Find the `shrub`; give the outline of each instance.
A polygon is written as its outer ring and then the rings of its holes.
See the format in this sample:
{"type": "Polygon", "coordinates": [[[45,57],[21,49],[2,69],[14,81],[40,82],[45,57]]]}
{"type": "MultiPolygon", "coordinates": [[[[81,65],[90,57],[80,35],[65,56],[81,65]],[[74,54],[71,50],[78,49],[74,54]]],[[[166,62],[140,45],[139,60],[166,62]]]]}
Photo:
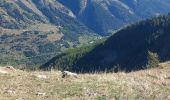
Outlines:
{"type": "Polygon", "coordinates": [[[147,59],[148,63],[147,64],[147,68],[154,68],[159,66],[159,61],[158,54],[156,53],[154,53],[150,51],[148,51],[148,55],[147,59]]]}

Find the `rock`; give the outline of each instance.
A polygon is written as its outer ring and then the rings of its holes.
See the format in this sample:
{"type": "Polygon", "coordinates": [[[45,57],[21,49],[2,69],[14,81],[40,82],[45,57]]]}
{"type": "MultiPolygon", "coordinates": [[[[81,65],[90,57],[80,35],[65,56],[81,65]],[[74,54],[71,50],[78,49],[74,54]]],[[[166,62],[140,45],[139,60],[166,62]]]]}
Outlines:
{"type": "Polygon", "coordinates": [[[8,72],[4,70],[3,71],[0,67],[0,73],[3,74],[8,74],[8,72]]]}
{"type": "Polygon", "coordinates": [[[42,79],[46,79],[48,77],[45,75],[37,75],[37,78],[42,79]]]}
{"type": "Polygon", "coordinates": [[[68,77],[72,77],[77,78],[78,76],[78,74],[77,73],[73,73],[68,71],[63,71],[62,74],[62,78],[68,77]]]}
{"type": "Polygon", "coordinates": [[[35,95],[41,96],[45,96],[47,94],[45,93],[39,92],[35,95]]]}
{"type": "Polygon", "coordinates": [[[4,93],[9,94],[15,94],[15,90],[10,88],[6,88],[4,91],[4,93]]]}
{"type": "Polygon", "coordinates": [[[0,73],[3,74],[8,74],[16,72],[16,69],[12,66],[7,66],[3,67],[0,67],[0,73]]]}

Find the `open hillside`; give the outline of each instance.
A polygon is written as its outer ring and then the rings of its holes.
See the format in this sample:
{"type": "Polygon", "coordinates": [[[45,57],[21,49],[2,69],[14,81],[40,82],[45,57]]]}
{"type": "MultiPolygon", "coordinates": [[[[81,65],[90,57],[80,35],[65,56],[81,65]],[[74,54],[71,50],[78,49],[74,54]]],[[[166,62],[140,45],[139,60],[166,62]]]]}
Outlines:
{"type": "Polygon", "coordinates": [[[154,57],[155,63],[159,60],[162,62],[162,61],[166,61],[170,59],[170,44],[169,46],[170,40],[170,14],[168,15],[159,17],[146,20],[129,26],[119,31],[114,35],[109,38],[105,41],[97,45],[93,46],[92,50],[87,47],[87,49],[81,48],[75,49],[70,52],[63,53],[55,57],[51,60],[41,67],[42,69],[47,68],[47,69],[54,68],[63,70],[68,70],[80,72],[85,72],[106,71],[119,71],[117,70],[124,71],[130,71],[143,69],[147,68],[150,61],[154,57]],[[150,56],[154,56],[150,59],[149,58],[150,56]]]}
{"type": "Polygon", "coordinates": [[[121,72],[119,73],[109,73],[83,74],[79,74],[77,78],[69,77],[65,78],[61,78],[61,72],[57,71],[45,72],[37,72],[39,71],[33,72],[19,71],[19,70],[14,73],[8,74],[0,74],[0,99],[3,100],[16,100],[14,99],[21,100],[55,100],[53,99],[62,100],[126,100],[170,100],[170,62],[160,64],[160,67],[153,69],[128,73],[121,72]]]}
{"type": "Polygon", "coordinates": [[[64,51],[65,49],[75,47],[83,44],[87,44],[93,41],[99,37],[94,32],[90,30],[84,25],[81,22],[77,21],[73,15],[72,11],[68,9],[61,4],[56,1],[52,0],[0,0],[0,53],[1,57],[0,64],[5,64],[9,63],[13,65],[23,64],[29,65],[37,65],[42,64],[50,59],[60,52],[64,51]]]}

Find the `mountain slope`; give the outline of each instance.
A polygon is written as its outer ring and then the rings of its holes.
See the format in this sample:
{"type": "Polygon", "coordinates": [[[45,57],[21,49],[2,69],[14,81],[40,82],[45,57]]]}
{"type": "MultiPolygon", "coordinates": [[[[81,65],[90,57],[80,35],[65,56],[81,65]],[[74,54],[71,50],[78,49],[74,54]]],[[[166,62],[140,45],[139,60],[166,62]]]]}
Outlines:
{"type": "Polygon", "coordinates": [[[119,73],[106,73],[84,74],[78,74],[78,78],[69,77],[65,78],[62,78],[62,73],[59,71],[49,71],[44,72],[42,71],[33,71],[35,72],[29,71],[30,72],[24,71],[20,71],[18,70],[14,73],[9,74],[5,74],[5,75],[0,73],[0,80],[4,80],[0,82],[1,93],[0,91],[0,100],[7,100],[11,99],[12,100],[16,99],[27,100],[57,100],[67,99],[82,100],[84,99],[89,100],[112,100],[116,99],[121,100],[125,100],[123,99],[129,100],[144,99],[148,100],[152,99],[161,100],[169,100],[170,98],[169,94],[170,94],[169,88],[170,82],[170,62],[165,62],[167,63],[160,64],[160,67],[153,69],[128,73],[121,72],[119,73]]]}
{"type": "Polygon", "coordinates": [[[42,68],[48,68],[52,67],[58,69],[70,70],[72,71],[85,72],[102,71],[109,70],[107,71],[116,70],[132,71],[135,70],[144,69],[148,63],[148,51],[150,51],[158,54],[160,61],[165,61],[170,60],[170,45],[169,47],[170,39],[170,13],[169,15],[151,19],[134,24],[125,28],[121,30],[104,42],[98,45],[94,46],[92,50],[89,49],[82,53],[81,47],[80,49],[79,47],[80,52],[77,52],[76,50],[66,54],[57,56],[41,67],[42,68]],[[73,59],[68,59],[71,58],[73,59]]]}
{"type": "Polygon", "coordinates": [[[2,56],[2,61],[1,59],[0,64],[15,63],[23,62],[23,64],[28,63],[27,65],[34,64],[41,64],[53,57],[60,52],[64,51],[65,49],[70,48],[76,47],[80,45],[92,43],[92,42],[100,37],[96,34],[105,35],[109,35],[109,33],[113,33],[115,29],[122,27],[127,24],[130,23],[153,16],[166,13],[170,10],[170,6],[169,5],[170,1],[168,0],[160,1],[162,0],[142,0],[138,1],[134,0],[76,0],[16,0],[0,0],[0,48],[1,46],[0,53],[2,56]]]}
{"type": "Polygon", "coordinates": [[[76,0],[72,1],[68,0],[59,0],[61,3],[71,9],[78,19],[91,29],[98,33],[102,35],[108,35],[111,29],[112,30],[119,28],[130,23],[131,23],[153,16],[155,16],[168,13],[170,9],[170,1],[168,0],[163,0],[165,1],[159,0],[76,0]]]}
{"type": "Polygon", "coordinates": [[[30,65],[33,64],[42,64],[47,61],[53,57],[58,53],[68,48],[76,47],[76,46],[90,43],[98,37],[97,34],[90,30],[83,24],[75,19],[75,17],[71,10],[68,9],[58,2],[54,0],[0,0],[0,51],[1,57],[0,64],[5,64],[9,63],[18,65],[18,63],[30,65]]]}

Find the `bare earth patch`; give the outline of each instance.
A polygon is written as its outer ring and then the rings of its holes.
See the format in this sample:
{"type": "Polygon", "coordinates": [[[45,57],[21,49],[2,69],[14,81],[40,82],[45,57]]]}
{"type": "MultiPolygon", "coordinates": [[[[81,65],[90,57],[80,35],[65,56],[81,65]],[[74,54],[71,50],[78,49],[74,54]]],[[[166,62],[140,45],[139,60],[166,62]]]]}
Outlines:
{"type": "Polygon", "coordinates": [[[157,68],[148,70],[129,73],[119,72],[121,73],[114,73],[88,74],[78,75],[78,78],[62,78],[62,73],[58,71],[44,72],[33,72],[17,71],[17,73],[7,74],[0,74],[0,100],[64,100],[119,100],[170,100],[170,64],[166,63],[167,64],[161,64],[162,67],[157,68]]]}
{"type": "Polygon", "coordinates": [[[49,34],[48,36],[48,40],[52,42],[54,42],[61,39],[64,35],[60,33],[56,34],[49,34]]]}

